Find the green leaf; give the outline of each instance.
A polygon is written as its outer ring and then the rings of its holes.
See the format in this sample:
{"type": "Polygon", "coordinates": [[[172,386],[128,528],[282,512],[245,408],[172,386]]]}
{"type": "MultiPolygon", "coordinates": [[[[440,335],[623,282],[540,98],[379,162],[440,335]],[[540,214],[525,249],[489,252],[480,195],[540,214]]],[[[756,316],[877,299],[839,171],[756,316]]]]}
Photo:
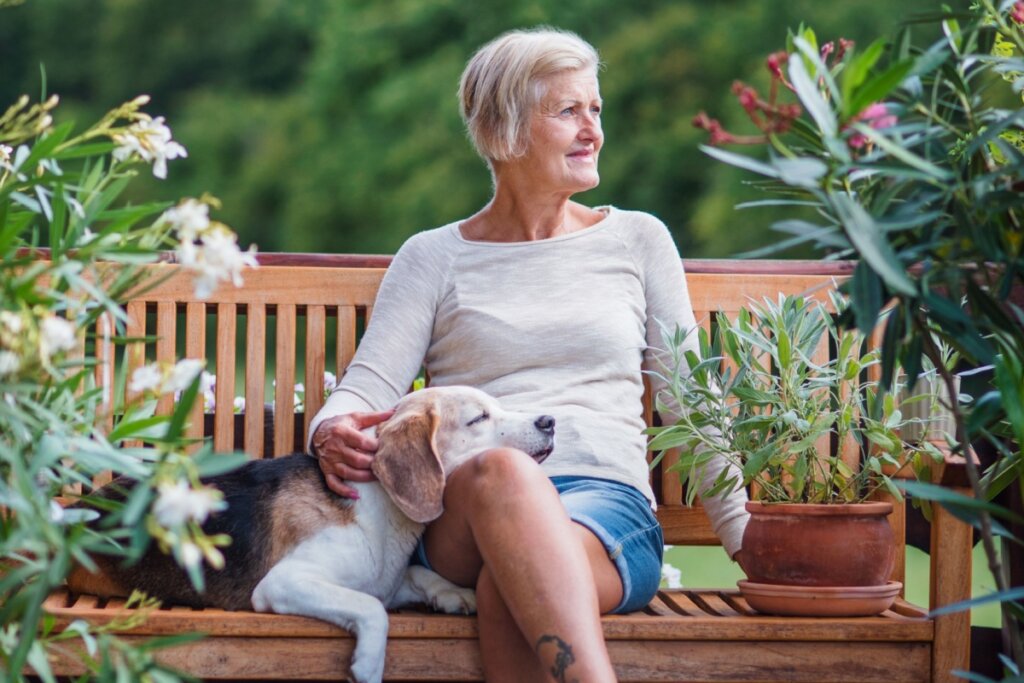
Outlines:
{"type": "Polygon", "coordinates": [[[822,96],[817,86],[810,76],[802,59],[789,59],[789,73],[791,82],[797,95],[804,107],[820,129],[824,139],[835,138],[838,129],[838,125],[835,115],[830,106],[822,96]]]}
{"type": "Polygon", "coordinates": [[[1013,587],[1006,590],[992,593],[944,606],[930,611],[929,616],[930,618],[964,611],[980,605],[988,604],[992,602],[1009,602],[1018,601],[1024,598],[1024,587],[1013,587]]]}
{"type": "Polygon", "coordinates": [[[886,43],[884,39],[878,38],[864,52],[854,54],[848,61],[843,70],[840,81],[843,100],[847,105],[844,112],[845,117],[852,117],[856,112],[851,110],[850,105],[854,91],[859,88],[883,53],[886,43]]]}
{"type": "Polygon", "coordinates": [[[910,73],[915,64],[914,60],[900,60],[893,64],[886,70],[874,76],[861,87],[857,89],[846,102],[846,108],[844,112],[848,118],[852,118],[874,103],[889,97],[893,90],[901,84],[910,73]]]}
{"type": "Polygon", "coordinates": [[[850,302],[853,309],[857,329],[867,334],[875,328],[882,305],[882,289],[881,282],[878,276],[870,267],[866,261],[860,261],[856,267],[849,286],[850,302]]]}
{"type": "Polygon", "coordinates": [[[770,444],[747,456],[743,465],[742,473],[745,482],[750,482],[763,470],[777,450],[774,444],[770,444]]]}
{"type": "Polygon", "coordinates": [[[922,481],[902,480],[896,483],[899,488],[909,493],[913,496],[937,502],[945,506],[955,506],[966,510],[985,511],[993,515],[1013,522],[1024,523],[1024,518],[1008,509],[997,504],[962,494],[952,489],[922,481]]]}
{"type": "Polygon", "coordinates": [[[762,175],[773,178],[778,178],[778,173],[774,167],[749,157],[706,145],[700,145],[699,149],[708,155],[727,164],[762,175]]]}
{"type": "Polygon", "coordinates": [[[950,170],[938,166],[910,152],[904,147],[891,140],[885,135],[869,125],[861,123],[853,123],[850,128],[868,138],[876,147],[892,157],[926,174],[936,183],[945,183],[953,180],[954,176],[950,170]]]}
{"type": "Polygon", "coordinates": [[[244,465],[250,458],[244,453],[215,453],[211,446],[206,446],[192,457],[200,477],[209,477],[216,476],[230,472],[244,465]]]}
{"type": "Polygon", "coordinates": [[[851,196],[841,193],[830,193],[829,197],[843,226],[848,237],[860,255],[891,289],[898,293],[913,297],[917,294],[915,284],[908,276],[905,269],[872,216],[857,202],[851,196]]]}

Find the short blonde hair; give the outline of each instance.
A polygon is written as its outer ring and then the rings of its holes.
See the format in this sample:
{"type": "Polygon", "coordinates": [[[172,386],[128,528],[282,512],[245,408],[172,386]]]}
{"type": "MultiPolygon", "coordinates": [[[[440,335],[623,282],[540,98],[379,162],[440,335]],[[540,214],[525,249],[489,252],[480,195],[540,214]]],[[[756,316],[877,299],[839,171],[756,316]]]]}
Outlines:
{"type": "Polygon", "coordinates": [[[461,114],[472,142],[480,155],[487,161],[505,161],[525,154],[528,144],[530,114],[543,94],[541,83],[543,78],[560,72],[590,69],[596,74],[600,64],[596,49],[574,33],[546,27],[527,30],[516,30],[505,33],[480,48],[468,62],[460,80],[459,95],[461,114]]]}

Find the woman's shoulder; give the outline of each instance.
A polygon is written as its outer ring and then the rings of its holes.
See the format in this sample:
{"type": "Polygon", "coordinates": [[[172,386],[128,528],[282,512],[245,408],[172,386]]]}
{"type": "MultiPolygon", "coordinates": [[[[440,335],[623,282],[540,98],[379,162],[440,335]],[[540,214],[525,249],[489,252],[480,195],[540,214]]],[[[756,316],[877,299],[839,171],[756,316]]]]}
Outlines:
{"type": "Polygon", "coordinates": [[[396,259],[400,257],[405,258],[411,257],[418,260],[427,259],[439,259],[443,260],[451,255],[458,241],[454,239],[453,227],[458,223],[451,223],[442,226],[417,232],[407,238],[396,255],[396,259]]]}
{"type": "Polygon", "coordinates": [[[663,248],[666,244],[666,240],[674,246],[674,241],[668,228],[664,222],[652,214],[644,211],[608,207],[609,213],[609,218],[631,246],[642,249],[650,247],[663,248]]]}

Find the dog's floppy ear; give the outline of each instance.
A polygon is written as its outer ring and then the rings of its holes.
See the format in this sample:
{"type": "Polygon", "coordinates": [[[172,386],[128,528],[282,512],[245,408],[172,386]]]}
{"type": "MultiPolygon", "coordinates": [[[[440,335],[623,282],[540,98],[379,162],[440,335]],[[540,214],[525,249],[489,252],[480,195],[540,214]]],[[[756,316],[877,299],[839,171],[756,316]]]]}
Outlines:
{"type": "Polygon", "coordinates": [[[444,473],[434,442],[439,420],[435,407],[431,405],[424,411],[410,411],[394,417],[382,424],[378,432],[379,446],[372,465],[372,470],[399,509],[411,519],[420,523],[427,523],[439,517],[443,510],[444,473]]]}

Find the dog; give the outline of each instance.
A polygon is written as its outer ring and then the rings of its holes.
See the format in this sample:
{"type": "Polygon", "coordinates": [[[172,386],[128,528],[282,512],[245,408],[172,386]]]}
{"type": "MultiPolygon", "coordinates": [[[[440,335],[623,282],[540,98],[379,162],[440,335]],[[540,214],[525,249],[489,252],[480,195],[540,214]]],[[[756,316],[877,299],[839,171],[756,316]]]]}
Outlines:
{"type": "Polygon", "coordinates": [[[96,557],[100,577],[78,566],[67,580],[71,591],[111,597],[127,595],[134,587],[166,602],[190,606],[291,614],[318,618],[352,631],[357,639],[349,673],[359,683],[382,680],[388,627],[387,608],[421,602],[448,613],[475,613],[474,590],[458,587],[428,569],[407,564],[427,523],[441,516],[446,477],[478,453],[493,447],[511,447],[524,451],[540,463],[554,447],[554,417],[506,411],[491,396],[470,387],[443,387],[418,390],[400,400],[392,417],[378,427],[379,447],[372,466],[376,482],[353,483],[361,496],[356,500],[343,499],[329,491],[315,458],[303,454],[250,462],[235,471],[203,480],[221,490],[228,509],[212,515],[203,526],[207,534],[228,533],[233,542],[224,549],[225,569],[205,571],[206,590],[199,594],[171,558],[151,547],[137,564],[125,567],[116,559],[96,557]]]}

